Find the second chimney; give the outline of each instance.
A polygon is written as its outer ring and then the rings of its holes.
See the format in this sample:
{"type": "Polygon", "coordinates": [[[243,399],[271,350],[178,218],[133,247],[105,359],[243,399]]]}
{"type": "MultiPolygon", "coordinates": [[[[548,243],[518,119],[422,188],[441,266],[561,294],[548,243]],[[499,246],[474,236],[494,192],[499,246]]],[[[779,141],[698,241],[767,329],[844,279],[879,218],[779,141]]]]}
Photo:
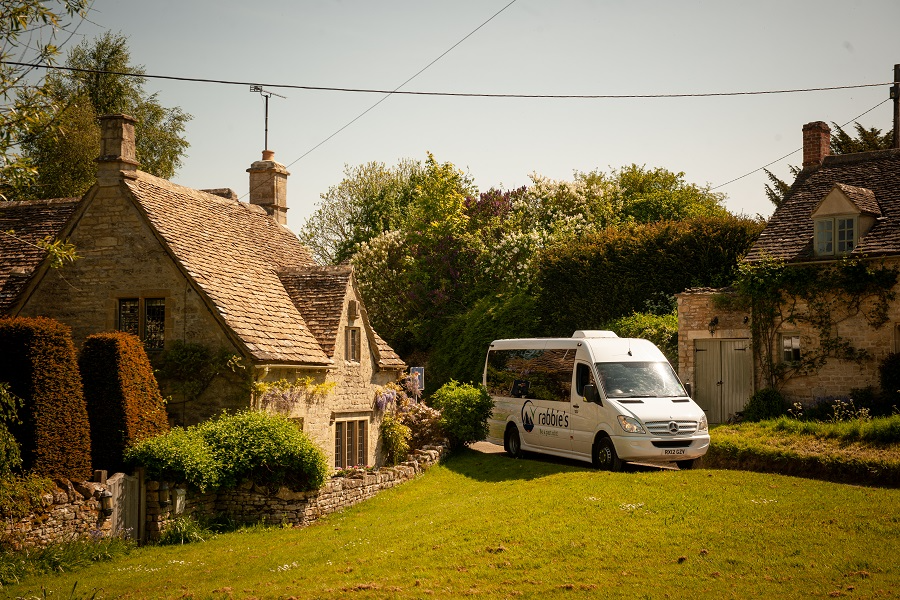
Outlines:
{"type": "Polygon", "coordinates": [[[279,224],[286,225],[287,221],[286,184],[287,178],[290,174],[283,165],[273,160],[274,152],[269,150],[264,150],[262,154],[262,160],[253,162],[247,171],[250,175],[250,189],[249,193],[250,203],[263,207],[269,215],[273,217],[279,224]]]}
{"type": "Polygon", "coordinates": [[[136,121],[133,117],[122,114],[101,115],[98,119],[101,132],[101,144],[100,155],[96,160],[98,166],[97,175],[98,181],[107,184],[117,181],[122,172],[135,171],[139,165],[136,159],[136,144],[134,126],[136,121]]]}
{"type": "Polygon", "coordinates": [[[803,168],[812,167],[816,167],[822,164],[824,158],[830,154],[830,149],[831,131],[829,127],[825,122],[819,121],[805,124],[803,127],[803,168]]]}

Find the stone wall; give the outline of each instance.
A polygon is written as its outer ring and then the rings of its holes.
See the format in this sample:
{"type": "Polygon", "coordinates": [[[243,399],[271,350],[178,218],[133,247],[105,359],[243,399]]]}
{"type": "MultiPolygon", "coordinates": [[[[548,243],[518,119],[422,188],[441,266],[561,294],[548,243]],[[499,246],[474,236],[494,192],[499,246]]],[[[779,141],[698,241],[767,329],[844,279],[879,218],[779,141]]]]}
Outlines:
{"type": "Polygon", "coordinates": [[[412,480],[441,459],[445,450],[441,447],[427,447],[409,456],[409,460],[395,467],[383,467],[375,471],[359,470],[346,475],[334,476],[319,490],[308,492],[297,492],[284,488],[272,491],[247,482],[233,489],[212,493],[201,493],[184,485],[174,486],[168,506],[161,506],[159,499],[159,482],[148,482],[146,489],[146,531],[150,540],[158,539],[161,533],[172,521],[180,516],[211,517],[223,514],[241,524],[282,524],[297,527],[309,525],[324,516],[373,497],[379,492],[412,480]]]}
{"type": "Polygon", "coordinates": [[[100,512],[100,493],[107,489],[103,485],[91,482],[72,482],[68,480],[56,481],[57,488],[42,497],[42,509],[18,520],[4,519],[0,539],[0,546],[8,545],[15,549],[26,547],[41,547],[79,537],[96,537],[109,535],[112,528],[111,520],[100,512]]]}

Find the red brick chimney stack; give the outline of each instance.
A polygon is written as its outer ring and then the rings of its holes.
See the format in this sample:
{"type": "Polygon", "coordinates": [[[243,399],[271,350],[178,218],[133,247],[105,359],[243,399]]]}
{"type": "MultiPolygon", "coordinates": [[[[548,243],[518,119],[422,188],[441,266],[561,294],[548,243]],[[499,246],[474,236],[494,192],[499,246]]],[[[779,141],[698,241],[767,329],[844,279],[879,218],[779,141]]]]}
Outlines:
{"type": "Polygon", "coordinates": [[[816,167],[822,164],[823,159],[830,154],[830,137],[831,131],[829,126],[825,122],[818,121],[809,123],[803,125],[803,168],[812,167],[816,167]]]}

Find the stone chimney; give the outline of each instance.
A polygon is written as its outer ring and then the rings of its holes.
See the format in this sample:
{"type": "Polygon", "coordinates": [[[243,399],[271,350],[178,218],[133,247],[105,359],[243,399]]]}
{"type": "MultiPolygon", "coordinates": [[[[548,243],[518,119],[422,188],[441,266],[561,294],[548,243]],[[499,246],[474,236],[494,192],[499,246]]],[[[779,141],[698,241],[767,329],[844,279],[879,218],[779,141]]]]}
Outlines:
{"type": "Polygon", "coordinates": [[[265,149],[262,153],[262,160],[253,162],[247,171],[250,175],[249,190],[250,203],[263,207],[269,215],[273,217],[279,224],[286,225],[287,221],[286,186],[287,178],[290,174],[283,165],[273,160],[274,152],[265,149]]]}
{"type": "Polygon", "coordinates": [[[830,137],[831,131],[829,127],[825,122],[818,121],[805,124],[803,127],[803,168],[812,167],[816,167],[822,164],[823,159],[830,154],[830,137]]]}
{"type": "Polygon", "coordinates": [[[123,172],[135,172],[139,164],[136,160],[136,152],[134,126],[136,120],[130,116],[121,114],[99,116],[99,121],[101,132],[101,143],[100,156],[95,160],[98,164],[97,177],[99,183],[111,183],[111,179],[118,180],[123,172]]]}

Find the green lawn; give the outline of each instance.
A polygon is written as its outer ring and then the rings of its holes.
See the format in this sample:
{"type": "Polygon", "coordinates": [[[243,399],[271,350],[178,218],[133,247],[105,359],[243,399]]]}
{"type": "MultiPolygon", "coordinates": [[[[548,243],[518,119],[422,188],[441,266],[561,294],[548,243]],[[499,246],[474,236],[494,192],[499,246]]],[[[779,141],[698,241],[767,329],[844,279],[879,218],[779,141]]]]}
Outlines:
{"type": "Polygon", "coordinates": [[[489,598],[601,597],[626,598],[828,598],[887,598],[900,592],[900,490],[862,487],[759,473],[714,470],[670,471],[631,469],[624,473],[597,472],[574,463],[534,457],[519,460],[467,451],[428,471],[424,476],[308,528],[296,530],[256,530],[224,535],[197,545],[140,548],[124,558],[73,573],[24,582],[0,590],[0,597],[43,598],[68,598],[76,581],[76,597],[123,598],[452,598],[466,596],[489,598]]]}

